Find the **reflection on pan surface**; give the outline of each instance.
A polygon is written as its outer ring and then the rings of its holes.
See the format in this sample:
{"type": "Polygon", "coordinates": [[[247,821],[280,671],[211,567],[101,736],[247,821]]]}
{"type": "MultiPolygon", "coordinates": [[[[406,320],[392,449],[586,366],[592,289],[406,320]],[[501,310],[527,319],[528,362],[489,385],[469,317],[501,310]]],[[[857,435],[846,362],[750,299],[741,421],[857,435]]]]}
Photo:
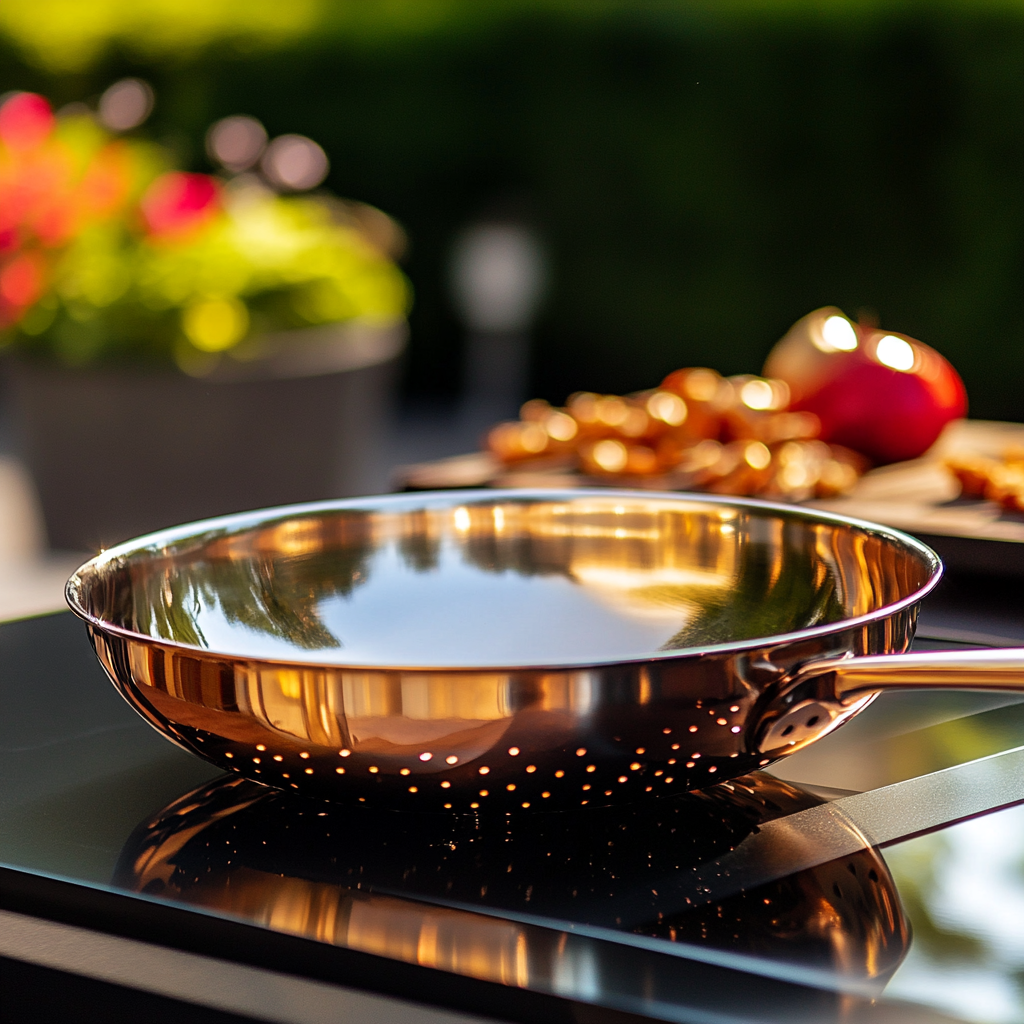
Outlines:
{"type": "Polygon", "coordinates": [[[511,985],[546,987],[566,967],[558,922],[574,922],[662,940],[764,957],[881,988],[907,952],[909,932],[892,880],[880,854],[870,849],[710,903],[696,870],[733,849],[762,823],[822,803],[818,797],[760,772],[640,809],[604,809],[493,820],[344,808],[274,791],[239,778],[223,778],[186,795],[139,826],[122,851],[114,882],[131,890],[224,913],[291,934],[511,985]],[[518,923],[501,915],[520,914],[551,921],[553,931],[518,923]]]}
{"type": "Polygon", "coordinates": [[[700,646],[771,637],[867,614],[908,595],[929,575],[914,555],[871,533],[757,506],[628,496],[577,497],[570,502],[508,498],[431,503],[422,497],[320,512],[312,509],[219,527],[142,547],[134,555],[103,566],[111,585],[89,593],[88,610],[103,620],[143,635],[225,653],[351,666],[480,668],[522,665],[558,666],[636,659],[700,646]]]}

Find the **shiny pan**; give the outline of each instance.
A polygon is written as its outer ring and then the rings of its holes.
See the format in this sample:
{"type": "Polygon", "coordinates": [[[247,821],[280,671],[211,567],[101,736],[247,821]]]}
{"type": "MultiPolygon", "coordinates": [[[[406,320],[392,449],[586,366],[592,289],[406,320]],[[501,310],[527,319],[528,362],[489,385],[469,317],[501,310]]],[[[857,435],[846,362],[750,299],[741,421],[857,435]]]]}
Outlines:
{"type": "Polygon", "coordinates": [[[262,510],[165,530],[109,549],[79,568],[67,585],[68,604],[85,620],[99,660],[127,701],[163,735],[213,764],[261,783],[313,796],[395,809],[467,813],[579,808],[693,790],[767,766],[847,722],[882,690],[928,687],[1024,690],[1024,652],[1019,650],[907,653],[920,602],[939,580],[942,565],[922,543],[891,529],[790,506],[690,495],[574,490],[395,495],[262,510]]]}

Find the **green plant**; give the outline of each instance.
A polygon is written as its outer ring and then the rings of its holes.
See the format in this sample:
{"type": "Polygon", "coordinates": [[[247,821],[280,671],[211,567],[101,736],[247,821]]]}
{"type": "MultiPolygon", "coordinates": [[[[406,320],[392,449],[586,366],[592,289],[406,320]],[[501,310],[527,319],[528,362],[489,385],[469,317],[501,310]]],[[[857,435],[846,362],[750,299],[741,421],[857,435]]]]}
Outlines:
{"type": "Polygon", "coordinates": [[[213,176],[169,170],[167,155],[150,143],[111,137],[84,108],[55,119],[43,97],[21,92],[0,108],[0,337],[5,345],[26,355],[78,366],[101,363],[174,363],[191,373],[208,372],[224,353],[246,357],[250,340],[268,333],[342,321],[388,323],[404,318],[411,296],[405,277],[359,222],[366,208],[321,195],[281,196],[252,174],[225,181],[213,176]]]}

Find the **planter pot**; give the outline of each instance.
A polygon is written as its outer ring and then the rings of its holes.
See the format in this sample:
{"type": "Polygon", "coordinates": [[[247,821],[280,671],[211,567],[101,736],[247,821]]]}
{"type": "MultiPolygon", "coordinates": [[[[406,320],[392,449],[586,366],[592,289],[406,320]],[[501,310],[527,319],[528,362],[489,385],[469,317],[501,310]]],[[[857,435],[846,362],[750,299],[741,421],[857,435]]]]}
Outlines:
{"type": "Polygon", "coordinates": [[[264,338],[245,362],[227,358],[206,378],[194,378],[181,373],[97,369],[73,370],[10,358],[7,368],[8,389],[23,454],[38,489],[51,548],[89,551],[168,525],[241,510],[371,492],[380,488],[382,447],[388,427],[397,359],[405,343],[405,326],[333,325],[264,338]]]}

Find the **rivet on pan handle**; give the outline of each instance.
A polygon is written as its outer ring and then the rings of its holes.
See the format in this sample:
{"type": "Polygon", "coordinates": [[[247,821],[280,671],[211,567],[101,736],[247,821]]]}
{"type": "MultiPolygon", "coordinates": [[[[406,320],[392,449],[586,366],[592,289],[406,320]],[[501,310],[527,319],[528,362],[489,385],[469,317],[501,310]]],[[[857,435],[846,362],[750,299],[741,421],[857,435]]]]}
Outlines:
{"type": "Polygon", "coordinates": [[[759,751],[774,757],[792,753],[825,735],[853,716],[883,690],[942,689],[1024,692],[1024,648],[987,650],[944,651],[822,659],[802,666],[786,687],[766,708],[757,726],[756,745],[759,751]]]}

